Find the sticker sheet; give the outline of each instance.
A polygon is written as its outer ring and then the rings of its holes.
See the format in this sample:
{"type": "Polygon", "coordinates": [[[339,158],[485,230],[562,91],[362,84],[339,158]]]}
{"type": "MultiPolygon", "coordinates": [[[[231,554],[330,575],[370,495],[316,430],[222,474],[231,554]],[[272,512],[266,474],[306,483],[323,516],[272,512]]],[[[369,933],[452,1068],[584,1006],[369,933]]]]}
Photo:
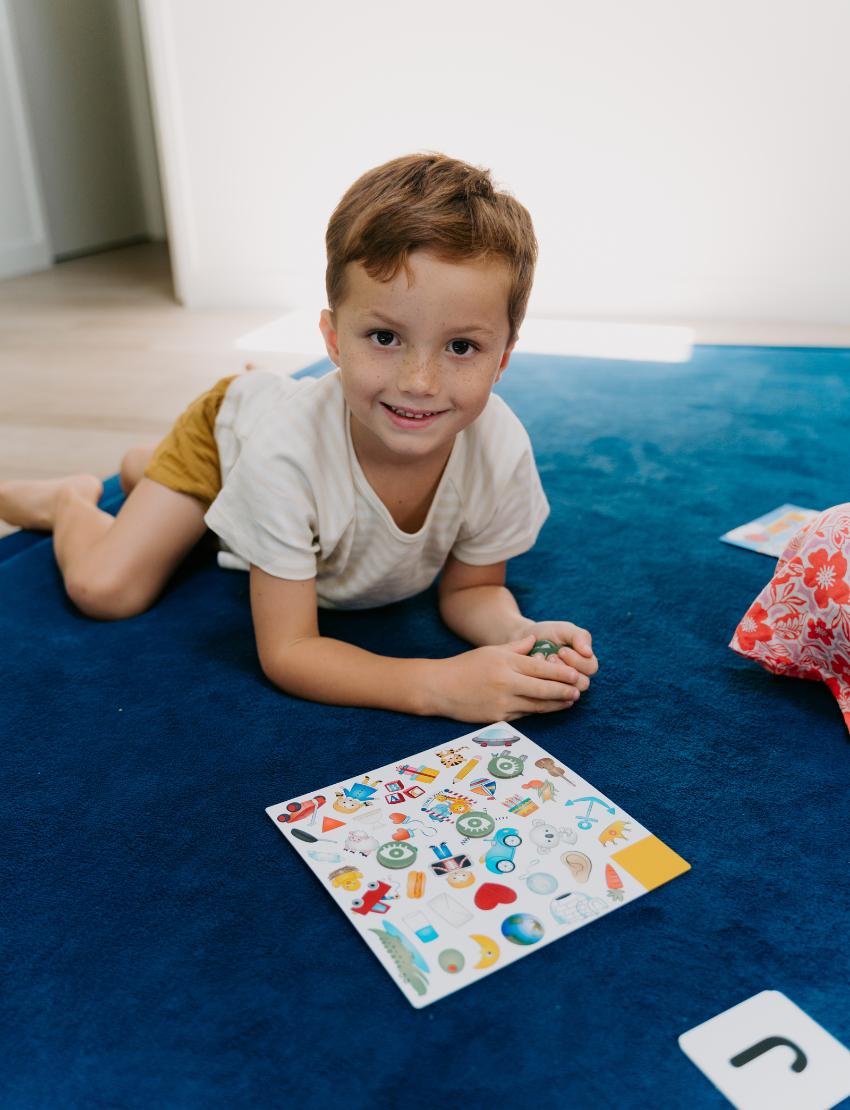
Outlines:
{"type": "Polygon", "coordinates": [[[501,723],[471,732],[446,745],[266,809],[270,819],[304,860],[414,1007],[420,1008],[473,983],[614,910],[688,870],[690,865],[569,767],[561,764],[511,725],[501,723]]]}
{"type": "Polygon", "coordinates": [[[780,557],[788,542],[799,530],[820,514],[819,510],[806,509],[790,504],[785,504],[753,521],[729,531],[720,537],[721,541],[761,553],[776,558],[780,557]]]}

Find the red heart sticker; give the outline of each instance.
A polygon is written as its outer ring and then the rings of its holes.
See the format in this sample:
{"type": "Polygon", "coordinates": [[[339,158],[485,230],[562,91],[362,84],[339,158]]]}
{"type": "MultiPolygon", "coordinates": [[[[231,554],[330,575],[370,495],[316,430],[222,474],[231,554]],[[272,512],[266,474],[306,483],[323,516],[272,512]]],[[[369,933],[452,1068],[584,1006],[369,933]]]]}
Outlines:
{"type": "Polygon", "coordinates": [[[474,900],[476,906],[483,910],[490,910],[501,904],[509,904],[516,901],[517,896],[514,890],[503,885],[491,883],[484,883],[477,891],[474,900]]]}

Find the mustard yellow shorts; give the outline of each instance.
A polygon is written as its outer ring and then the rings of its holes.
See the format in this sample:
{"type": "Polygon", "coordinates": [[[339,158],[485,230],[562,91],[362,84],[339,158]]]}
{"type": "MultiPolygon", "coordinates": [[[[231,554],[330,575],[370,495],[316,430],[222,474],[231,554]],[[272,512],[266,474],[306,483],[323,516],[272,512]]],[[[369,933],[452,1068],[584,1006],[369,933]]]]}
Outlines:
{"type": "Polygon", "coordinates": [[[215,422],[227,389],[235,375],[221,380],[210,390],[198,397],[178,419],[170,433],[157,447],[145,471],[146,476],[173,490],[193,496],[207,507],[214,501],[222,486],[219,456],[214,434],[215,422]]]}

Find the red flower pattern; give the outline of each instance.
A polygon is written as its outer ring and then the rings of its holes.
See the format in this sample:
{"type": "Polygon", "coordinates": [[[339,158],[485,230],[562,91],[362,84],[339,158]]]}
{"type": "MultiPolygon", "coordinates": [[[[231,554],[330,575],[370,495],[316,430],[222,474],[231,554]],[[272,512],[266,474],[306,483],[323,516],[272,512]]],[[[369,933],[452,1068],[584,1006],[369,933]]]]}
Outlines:
{"type": "Polygon", "coordinates": [[[768,614],[766,610],[756,601],[741,621],[736,631],[736,635],[739,643],[745,652],[751,652],[757,641],[767,642],[773,638],[773,630],[770,625],[763,623],[768,614]]]}
{"type": "Polygon", "coordinates": [[[754,660],[773,673],[824,681],[836,698],[850,728],[850,576],[847,571],[850,554],[850,503],[825,511],[790,540],[777,565],[773,579],[766,585],[740,622],[730,645],[738,654],[754,660]]]}
{"type": "Polygon", "coordinates": [[[834,635],[819,616],[817,619],[811,618],[808,619],[808,634],[809,638],[823,641],[825,646],[830,646],[834,639],[834,635]]]}
{"type": "Polygon", "coordinates": [[[845,604],[850,598],[850,585],[846,582],[847,560],[841,552],[837,552],[830,558],[827,549],[820,549],[809,555],[809,564],[804,573],[804,585],[814,590],[814,600],[820,609],[826,608],[830,599],[839,604],[845,604]]]}

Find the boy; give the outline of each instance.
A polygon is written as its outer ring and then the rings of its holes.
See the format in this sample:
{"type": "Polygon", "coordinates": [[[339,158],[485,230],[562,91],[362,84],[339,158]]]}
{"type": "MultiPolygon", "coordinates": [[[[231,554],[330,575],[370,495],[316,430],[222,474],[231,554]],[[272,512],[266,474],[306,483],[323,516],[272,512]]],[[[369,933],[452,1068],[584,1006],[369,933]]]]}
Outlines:
{"type": "Polygon", "coordinates": [[[518,419],[491,390],[509,362],[530,294],[537,247],[529,214],[514,198],[496,190],[487,172],[441,155],[411,155],[366,172],[342,198],[327,228],[329,307],[319,323],[336,371],[318,380],[293,381],[260,371],[226,380],[195,402],[159,447],[135,449],[122,464],[122,486],[130,494],[115,519],[96,508],[101,486],[94,476],[80,475],[50,482],[0,482],[0,515],[11,523],[53,531],[55,550],[69,596],[84,613],[99,619],[123,619],[150,608],[178,564],[209,527],[250,571],[251,602],[260,664],[270,680],[291,694],[331,704],[377,707],[478,723],[571,706],[597,670],[589,633],[567,622],[525,619],[504,583],[506,560],[531,548],[548,511],[527,435],[518,419]],[[441,572],[438,603],[446,625],[477,648],[450,659],[394,659],[318,635],[317,606],[356,608],[387,604],[424,590],[441,572]],[[530,658],[527,653],[539,637],[564,645],[557,656],[530,658]]]}

